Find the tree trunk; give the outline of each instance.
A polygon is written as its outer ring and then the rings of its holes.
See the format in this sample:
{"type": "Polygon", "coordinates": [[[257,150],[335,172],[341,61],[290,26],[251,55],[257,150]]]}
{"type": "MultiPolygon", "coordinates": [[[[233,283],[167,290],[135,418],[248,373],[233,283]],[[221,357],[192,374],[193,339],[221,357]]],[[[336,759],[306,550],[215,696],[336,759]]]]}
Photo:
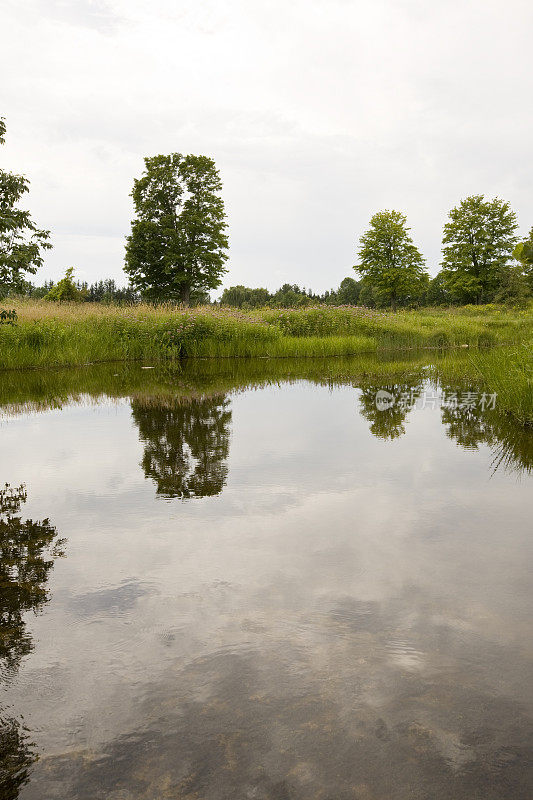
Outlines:
{"type": "Polygon", "coordinates": [[[184,305],[188,306],[190,301],[190,285],[188,284],[182,283],[180,287],[180,300],[184,305]]]}

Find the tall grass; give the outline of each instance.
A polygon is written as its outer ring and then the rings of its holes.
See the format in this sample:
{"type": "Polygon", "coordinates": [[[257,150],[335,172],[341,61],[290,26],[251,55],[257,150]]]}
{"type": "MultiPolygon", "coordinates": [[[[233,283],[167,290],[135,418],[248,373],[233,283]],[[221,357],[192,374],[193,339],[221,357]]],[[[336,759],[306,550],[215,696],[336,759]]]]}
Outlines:
{"type": "Polygon", "coordinates": [[[476,354],[473,358],[473,362],[480,374],[484,383],[490,391],[497,393],[499,407],[505,410],[525,425],[533,426],[533,347],[525,344],[518,348],[494,351],[486,354],[476,354]]]}
{"type": "Polygon", "coordinates": [[[460,346],[466,344],[470,346],[489,346],[499,343],[509,343],[521,341],[533,328],[533,308],[523,311],[511,311],[497,306],[483,307],[469,306],[464,308],[442,309],[433,308],[408,311],[386,312],[354,307],[333,307],[321,306],[316,308],[263,310],[257,313],[261,319],[280,328],[285,334],[298,336],[321,335],[363,335],[373,337],[379,346],[430,347],[460,346]]]}
{"type": "Polygon", "coordinates": [[[510,312],[497,307],[444,310],[436,309],[391,313],[351,307],[315,307],[303,309],[262,309],[250,312],[209,306],[195,309],[182,309],[169,306],[154,307],[146,305],[123,307],[94,304],[56,304],[40,301],[22,301],[17,304],[18,322],[16,326],[0,325],[0,368],[35,367],[70,365],[119,360],[138,360],[163,361],[191,357],[294,357],[355,355],[391,349],[469,347],[499,344],[517,344],[533,335],[533,310],[510,312]]]}

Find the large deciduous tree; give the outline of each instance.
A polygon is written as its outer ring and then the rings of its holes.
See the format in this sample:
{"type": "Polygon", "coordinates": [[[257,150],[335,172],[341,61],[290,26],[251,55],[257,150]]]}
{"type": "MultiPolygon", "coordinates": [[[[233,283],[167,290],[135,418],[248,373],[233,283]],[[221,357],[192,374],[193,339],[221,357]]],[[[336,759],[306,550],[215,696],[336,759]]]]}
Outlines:
{"type": "MultiPolygon", "coordinates": [[[[30,212],[18,208],[19,199],[29,190],[29,181],[24,177],[0,169],[0,294],[5,295],[10,291],[16,291],[25,287],[25,273],[34,274],[43,262],[42,250],[52,248],[49,242],[50,232],[37,228],[31,217],[30,212]]],[[[0,144],[4,144],[6,128],[4,119],[0,117],[0,144]]]]}
{"type": "Polygon", "coordinates": [[[145,158],[145,172],[134,184],[132,194],[136,216],[132,223],[132,229],[126,245],[126,270],[132,283],[148,300],[178,300],[188,305],[192,290],[205,291],[218,287],[221,283],[228,244],[223,200],[220,196],[222,184],[214,161],[209,157],[174,153],[145,158]]]}
{"type": "Polygon", "coordinates": [[[490,201],[484,199],[483,195],[474,195],[462,200],[460,205],[449,212],[449,221],[444,225],[442,269],[447,287],[459,301],[480,303],[491,301],[503,281],[517,240],[515,233],[517,228],[516,215],[510,208],[509,204],[497,198],[490,201]]]}
{"type": "Polygon", "coordinates": [[[425,261],[409,234],[406,218],[401,212],[385,210],[377,213],[372,217],[369,230],[360,238],[359,262],[355,269],[372,288],[382,303],[389,303],[394,310],[398,304],[416,300],[424,290],[427,282],[427,274],[424,268],[425,261]]]}

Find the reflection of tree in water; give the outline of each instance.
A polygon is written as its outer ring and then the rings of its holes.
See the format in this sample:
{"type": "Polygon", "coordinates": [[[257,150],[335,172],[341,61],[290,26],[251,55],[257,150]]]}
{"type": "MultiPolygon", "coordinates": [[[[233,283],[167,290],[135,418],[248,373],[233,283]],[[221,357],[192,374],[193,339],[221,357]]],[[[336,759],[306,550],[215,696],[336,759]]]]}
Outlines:
{"type": "MultiPolygon", "coordinates": [[[[446,428],[447,436],[466,449],[476,449],[483,444],[489,446],[493,455],[493,463],[494,471],[501,467],[510,471],[531,473],[533,469],[533,431],[525,428],[508,415],[498,410],[497,401],[494,409],[487,407],[483,408],[479,403],[469,406],[463,406],[459,403],[456,407],[447,405],[442,407],[442,421],[446,428]]],[[[457,387],[443,385],[443,393],[448,397],[454,393],[460,395],[457,391],[457,387]]],[[[474,394],[477,390],[471,390],[474,394]]]]}
{"type": "Polygon", "coordinates": [[[361,413],[364,418],[370,422],[370,430],[372,434],[380,438],[392,440],[405,434],[404,422],[410,409],[420,395],[422,388],[422,381],[414,381],[409,383],[382,385],[365,385],[359,397],[361,413]],[[376,402],[376,394],[381,390],[390,393],[395,399],[394,405],[387,409],[378,409],[376,402]]]}
{"type": "MultiPolygon", "coordinates": [[[[48,600],[47,581],[55,559],[62,554],[63,540],[58,539],[56,530],[47,519],[41,521],[23,520],[18,514],[21,504],[26,501],[27,495],[24,487],[12,488],[7,484],[0,491],[0,666],[2,678],[7,681],[14,676],[22,659],[32,648],[32,639],[26,628],[24,616],[28,611],[38,612],[48,600]]],[[[30,766],[36,759],[31,742],[23,726],[15,719],[3,713],[0,708],[0,796],[8,800],[15,799],[21,786],[27,782],[30,766]]]]}
{"type": "Polygon", "coordinates": [[[2,715],[0,719],[0,797],[4,800],[14,800],[18,798],[20,789],[28,782],[30,769],[37,759],[33,745],[26,730],[18,720],[2,715]]]}
{"type": "Polygon", "coordinates": [[[227,459],[229,452],[231,413],[228,400],[223,396],[218,396],[176,402],[171,405],[153,405],[134,398],[131,402],[133,417],[138,426],[141,440],[144,444],[143,469],[146,477],[154,480],[157,486],[157,493],[168,497],[191,498],[217,495],[223,490],[227,476],[227,459]]]}
{"type": "Polygon", "coordinates": [[[47,518],[41,521],[23,520],[17,515],[21,504],[26,501],[26,492],[23,486],[13,489],[7,485],[0,492],[0,658],[4,675],[16,671],[22,659],[32,648],[31,636],[27,632],[23,617],[26,612],[40,610],[48,598],[46,583],[55,558],[61,554],[62,540],[58,540],[56,531],[47,518]]]}
{"type": "MultiPolygon", "coordinates": [[[[490,424],[488,418],[488,409],[483,414],[477,405],[469,407],[461,407],[459,403],[456,407],[452,405],[442,405],[441,410],[442,421],[446,428],[446,433],[448,437],[454,440],[465,449],[477,449],[481,442],[490,443],[492,437],[490,424]]],[[[446,390],[445,395],[450,396],[446,390]]]]}

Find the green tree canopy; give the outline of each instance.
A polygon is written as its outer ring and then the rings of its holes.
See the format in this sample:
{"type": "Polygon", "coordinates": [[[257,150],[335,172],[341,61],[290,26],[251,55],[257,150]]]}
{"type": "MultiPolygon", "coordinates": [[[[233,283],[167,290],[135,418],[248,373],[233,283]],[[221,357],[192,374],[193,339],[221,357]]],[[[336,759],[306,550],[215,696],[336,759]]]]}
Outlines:
{"type": "Polygon", "coordinates": [[[131,235],[127,238],[125,268],[133,285],[149,300],[178,300],[188,304],[192,290],[203,291],[219,287],[224,271],[228,241],[225,231],[227,227],[223,201],[219,194],[223,186],[213,160],[207,157],[173,153],[145,158],[145,171],[140,179],[134,181],[132,194],[136,216],[132,223],[131,235]]]}
{"type": "Polygon", "coordinates": [[[474,195],[462,200],[460,205],[449,212],[449,220],[444,226],[442,267],[447,288],[459,301],[480,303],[492,300],[502,282],[517,240],[515,233],[517,225],[515,213],[511,210],[509,204],[497,198],[487,202],[482,195],[474,195]]]}
{"type": "Polygon", "coordinates": [[[516,264],[510,266],[505,272],[499,287],[494,297],[495,303],[503,303],[510,306],[519,307],[523,307],[527,305],[530,298],[531,294],[527,279],[523,271],[521,264],[516,264]]]}
{"type": "Polygon", "coordinates": [[[74,268],[71,267],[66,270],[65,276],[56,284],[51,287],[44,299],[54,301],[64,302],[65,301],[82,301],[86,299],[87,291],[80,290],[73,279],[74,268]]]}
{"type": "Polygon", "coordinates": [[[222,305],[240,308],[251,308],[260,307],[266,305],[271,297],[270,292],[264,288],[250,288],[243,285],[238,285],[224,289],[220,301],[222,305]]]}
{"type": "Polygon", "coordinates": [[[452,297],[447,287],[445,275],[441,270],[434,278],[430,279],[427,292],[427,303],[430,305],[444,305],[452,303],[452,297]]]}
{"type": "Polygon", "coordinates": [[[416,300],[425,289],[426,282],[423,257],[412,241],[406,222],[406,217],[401,212],[385,210],[377,213],[371,218],[370,229],[360,238],[359,263],[355,269],[372,287],[382,303],[390,303],[393,309],[401,302],[416,300]]]}
{"type": "MultiPolygon", "coordinates": [[[[31,217],[30,213],[19,208],[18,203],[22,196],[29,191],[29,181],[24,177],[0,169],[0,294],[5,296],[9,291],[17,291],[25,286],[24,273],[34,274],[43,262],[42,251],[51,248],[49,241],[50,231],[38,229],[31,217]]],[[[4,119],[0,117],[0,145],[5,142],[6,125],[4,119]]]]}
{"type": "Polygon", "coordinates": [[[271,306],[276,307],[293,308],[307,306],[311,304],[312,300],[308,295],[304,289],[295,284],[291,284],[285,283],[271,296],[271,306]]]}
{"type": "Polygon", "coordinates": [[[359,304],[366,307],[373,308],[376,306],[376,294],[369,280],[364,278],[358,283],[360,284],[359,299],[359,304]]]}
{"type": "Polygon", "coordinates": [[[528,238],[517,243],[513,253],[514,258],[519,262],[522,267],[529,284],[531,290],[533,290],[533,228],[532,226],[528,238]]]}
{"type": "Polygon", "coordinates": [[[358,305],[361,286],[359,282],[350,277],[346,277],[341,282],[336,294],[336,302],[340,305],[358,305]]]}

